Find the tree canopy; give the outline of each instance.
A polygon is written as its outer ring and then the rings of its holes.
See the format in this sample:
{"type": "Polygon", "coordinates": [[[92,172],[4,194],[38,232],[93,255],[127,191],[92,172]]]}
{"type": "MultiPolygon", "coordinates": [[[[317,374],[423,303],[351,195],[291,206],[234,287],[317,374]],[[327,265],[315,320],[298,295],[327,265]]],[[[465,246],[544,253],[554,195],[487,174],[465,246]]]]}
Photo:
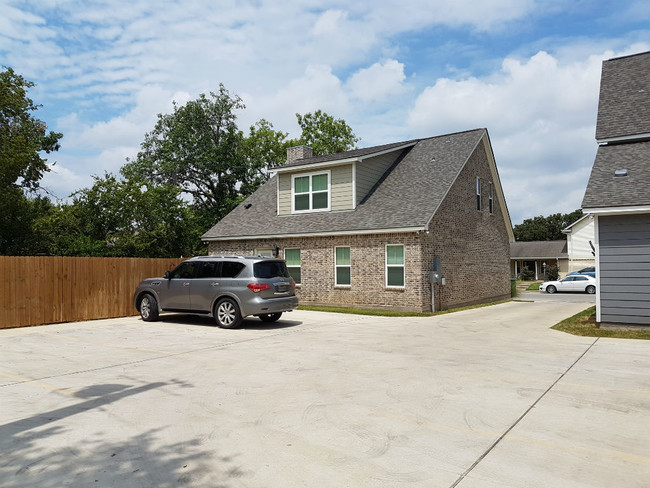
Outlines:
{"type": "Polygon", "coordinates": [[[40,187],[40,181],[43,175],[49,168],[43,154],[57,151],[62,133],[48,132],[46,123],[35,117],[35,113],[40,107],[27,96],[29,88],[33,87],[34,83],[26,80],[9,68],[5,68],[0,74],[0,255],[39,253],[42,248],[41,236],[34,232],[33,223],[37,217],[49,211],[53,206],[47,198],[39,196],[28,198],[24,192],[32,193],[40,187]]]}
{"type": "Polygon", "coordinates": [[[0,189],[4,190],[10,187],[18,187],[33,191],[39,187],[39,182],[45,172],[49,171],[46,159],[42,157],[41,152],[49,153],[59,149],[59,140],[63,134],[47,131],[47,124],[33,116],[40,106],[35,104],[27,95],[28,88],[34,87],[34,83],[26,80],[20,75],[16,74],[11,68],[6,68],[0,74],[0,189]]]}
{"type": "Polygon", "coordinates": [[[217,93],[203,94],[184,105],[174,104],[172,114],[159,114],[154,128],[146,134],[136,157],[125,162],[118,175],[110,173],[94,177],[93,186],[74,192],[71,202],[55,205],[43,197],[28,198],[27,193],[38,188],[40,178],[49,168],[39,153],[57,150],[60,134],[46,132],[45,124],[25,114],[38,108],[25,95],[25,89],[33,85],[8,70],[3,76],[2,97],[3,136],[10,142],[2,148],[2,184],[5,190],[0,198],[0,254],[26,254],[43,253],[72,256],[112,256],[157,257],[187,256],[206,252],[200,236],[269,178],[269,169],[285,163],[287,147],[303,144],[312,146],[316,155],[351,149],[359,139],[345,122],[320,111],[304,115],[296,114],[301,131],[301,138],[289,139],[287,133],[275,130],[269,121],[262,119],[251,126],[247,135],[237,126],[237,112],[245,108],[240,97],[231,93],[221,84],[217,93]]]}
{"type": "Polygon", "coordinates": [[[565,235],[561,231],[578,220],[583,216],[582,210],[578,209],[570,213],[566,214],[557,213],[547,216],[549,217],[539,216],[524,220],[522,224],[515,225],[513,230],[516,241],[543,241],[560,240],[565,239],[565,235]]]}

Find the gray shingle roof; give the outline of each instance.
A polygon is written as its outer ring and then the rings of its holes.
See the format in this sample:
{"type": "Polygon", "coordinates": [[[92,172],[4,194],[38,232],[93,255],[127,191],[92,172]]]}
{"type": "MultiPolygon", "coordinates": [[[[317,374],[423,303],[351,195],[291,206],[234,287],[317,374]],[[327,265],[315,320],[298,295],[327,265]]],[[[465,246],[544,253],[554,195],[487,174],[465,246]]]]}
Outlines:
{"type": "Polygon", "coordinates": [[[599,99],[596,139],[601,140],[626,136],[650,133],[650,51],[639,54],[607,60],[603,62],[599,99]]]}
{"type": "Polygon", "coordinates": [[[348,159],[358,158],[410,144],[418,143],[419,139],[412,140],[370,147],[366,148],[356,149],[344,152],[320,156],[316,156],[309,158],[298,159],[282,166],[282,168],[286,167],[301,166],[307,164],[311,164],[348,159]]]}
{"type": "Polygon", "coordinates": [[[567,245],[567,240],[558,240],[554,241],[540,241],[514,242],[510,244],[510,249],[511,259],[545,259],[568,258],[567,245]]]}
{"type": "MultiPolygon", "coordinates": [[[[396,152],[396,159],[403,154],[403,159],[384,175],[384,179],[367,198],[353,210],[345,211],[312,213],[293,215],[276,215],[277,176],[273,177],[207,232],[203,236],[205,240],[348,232],[370,232],[374,230],[424,228],[430,220],[457,176],[486,132],[485,128],[469,131],[418,140],[414,146],[396,152]]],[[[371,148],[332,155],[332,160],[344,159],[360,151],[379,152],[388,146],[376,146],[371,148]]],[[[314,162],[322,162],[321,158],[309,158],[314,162]]],[[[398,147],[405,143],[396,143],[390,146],[398,147]]]]}
{"type": "Polygon", "coordinates": [[[582,209],[650,205],[650,142],[633,143],[599,146],[582,204],[582,209]],[[614,177],[615,170],[628,169],[628,177],[614,177]]]}

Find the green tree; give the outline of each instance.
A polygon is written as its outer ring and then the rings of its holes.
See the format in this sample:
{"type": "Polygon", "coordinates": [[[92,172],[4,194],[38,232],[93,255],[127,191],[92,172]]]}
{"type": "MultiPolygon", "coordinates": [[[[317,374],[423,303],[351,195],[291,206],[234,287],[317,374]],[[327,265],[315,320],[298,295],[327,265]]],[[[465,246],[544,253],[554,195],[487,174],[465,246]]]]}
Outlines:
{"type": "Polygon", "coordinates": [[[48,132],[46,124],[34,116],[39,107],[27,95],[28,89],[34,86],[34,83],[26,80],[9,68],[5,68],[0,74],[0,255],[28,255],[46,251],[42,235],[38,234],[33,227],[34,220],[43,214],[48,212],[52,206],[48,199],[40,196],[28,198],[26,193],[33,193],[39,188],[42,175],[49,170],[46,159],[41,154],[59,150],[60,133],[48,132]]]}
{"type": "Polygon", "coordinates": [[[529,219],[524,220],[522,224],[515,225],[513,230],[516,241],[541,241],[560,240],[565,239],[565,235],[561,231],[581,218],[583,215],[581,208],[567,214],[556,213],[547,217],[539,216],[529,219]]]}
{"type": "Polygon", "coordinates": [[[50,253],[58,255],[89,256],[170,257],[193,255],[200,250],[200,236],[203,230],[198,224],[192,211],[180,197],[180,188],[166,185],[149,185],[133,180],[122,180],[111,174],[106,174],[101,178],[96,176],[93,186],[75,193],[72,204],[60,205],[46,217],[39,220],[38,226],[43,234],[48,236],[50,253]]]}
{"type": "Polygon", "coordinates": [[[354,148],[356,143],[360,140],[343,119],[334,119],[334,117],[318,109],[316,112],[303,115],[296,114],[297,119],[302,131],[301,135],[296,144],[292,143],[291,145],[296,145],[301,144],[311,147],[315,156],[329,154],[346,151],[354,148]]]}
{"type": "Polygon", "coordinates": [[[49,171],[46,159],[42,157],[41,152],[49,153],[59,149],[59,140],[63,134],[52,132],[47,132],[47,125],[42,121],[34,117],[33,113],[40,108],[27,95],[27,90],[35,85],[21,76],[16,74],[11,68],[6,68],[0,74],[0,189],[4,190],[10,187],[18,187],[33,191],[39,187],[39,182],[45,172],[49,171]]]}
{"type": "Polygon", "coordinates": [[[155,185],[177,186],[192,198],[192,205],[212,223],[230,211],[241,200],[240,183],[255,179],[244,155],[243,147],[244,136],[237,126],[235,110],[245,108],[240,98],[229,93],[222,84],[218,93],[211,92],[209,97],[204,94],[182,106],[174,105],[174,114],[158,114],[158,120],[153,130],[145,135],[145,139],[135,160],[127,162],[121,171],[126,178],[135,181],[146,181],[155,185]]]}

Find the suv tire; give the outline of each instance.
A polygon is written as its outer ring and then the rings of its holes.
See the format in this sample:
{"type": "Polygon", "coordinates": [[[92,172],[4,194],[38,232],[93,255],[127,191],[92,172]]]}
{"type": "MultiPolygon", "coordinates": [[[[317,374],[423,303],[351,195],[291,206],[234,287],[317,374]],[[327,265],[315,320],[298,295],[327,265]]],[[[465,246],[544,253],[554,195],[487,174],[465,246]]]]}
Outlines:
{"type": "Polygon", "coordinates": [[[231,329],[239,327],[243,320],[239,307],[233,298],[221,298],[215,306],[213,315],[218,327],[226,329],[231,329]]]}
{"type": "Polygon", "coordinates": [[[280,313],[264,314],[257,316],[264,322],[270,323],[275,322],[280,319],[281,315],[282,317],[282,312],[278,312],[280,313]]]}
{"type": "Polygon", "coordinates": [[[159,314],[158,309],[158,305],[157,301],[153,295],[146,293],[142,298],[140,302],[139,309],[140,314],[143,321],[152,322],[158,320],[159,314]]]}

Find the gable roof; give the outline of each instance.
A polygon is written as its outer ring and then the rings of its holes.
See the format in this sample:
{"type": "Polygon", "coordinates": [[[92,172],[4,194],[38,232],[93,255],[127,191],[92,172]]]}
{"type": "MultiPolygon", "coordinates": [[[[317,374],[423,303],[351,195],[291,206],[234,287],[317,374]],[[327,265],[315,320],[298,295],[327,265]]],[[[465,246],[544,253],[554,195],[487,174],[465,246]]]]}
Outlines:
{"type": "MultiPolygon", "coordinates": [[[[277,186],[278,174],[274,176],[207,232],[203,236],[203,240],[251,239],[265,237],[292,237],[315,235],[355,234],[425,230],[428,224],[467,161],[487,134],[486,128],[452,134],[344,152],[333,155],[299,160],[295,166],[341,161],[393,149],[396,161],[366,198],[353,210],[284,215],[277,215],[277,186]]],[[[500,186],[497,178],[495,182],[500,193],[500,186]]],[[[504,205],[504,216],[508,212],[504,205]]]]}
{"type": "Polygon", "coordinates": [[[511,260],[516,259],[558,259],[568,258],[567,244],[567,240],[557,240],[553,241],[520,241],[510,243],[511,260]]]}
{"type": "Polygon", "coordinates": [[[603,62],[599,98],[596,139],[602,141],[634,136],[650,136],[650,51],[629,56],[610,59],[603,62]]]}
{"type": "Polygon", "coordinates": [[[582,202],[582,207],[587,213],[590,209],[620,207],[650,206],[650,141],[624,144],[604,145],[599,147],[588,183],[585,195],[582,202]],[[627,176],[616,177],[615,170],[627,170],[627,176]]]}

